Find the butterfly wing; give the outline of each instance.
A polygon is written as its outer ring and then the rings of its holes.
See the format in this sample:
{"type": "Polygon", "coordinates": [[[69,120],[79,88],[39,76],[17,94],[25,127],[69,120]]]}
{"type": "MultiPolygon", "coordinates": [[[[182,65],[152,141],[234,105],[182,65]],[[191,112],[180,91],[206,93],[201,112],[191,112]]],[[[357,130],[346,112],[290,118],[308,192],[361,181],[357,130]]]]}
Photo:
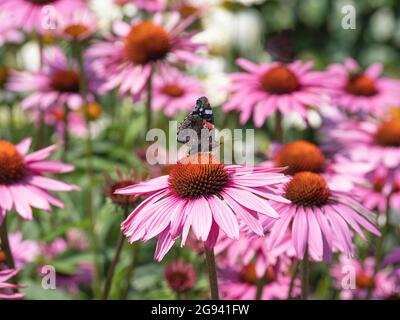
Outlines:
{"type": "Polygon", "coordinates": [[[284,30],[280,32],[271,35],[267,41],[266,46],[267,51],[275,61],[286,63],[291,63],[294,59],[294,51],[295,47],[294,43],[293,30],[284,30]]]}

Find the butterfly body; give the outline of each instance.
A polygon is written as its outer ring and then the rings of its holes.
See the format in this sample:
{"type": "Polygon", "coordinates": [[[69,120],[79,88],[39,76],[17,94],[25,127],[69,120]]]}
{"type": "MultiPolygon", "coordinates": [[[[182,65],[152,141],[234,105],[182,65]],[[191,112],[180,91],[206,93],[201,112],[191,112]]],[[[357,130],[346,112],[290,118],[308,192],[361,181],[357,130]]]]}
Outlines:
{"type": "Polygon", "coordinates": [[[181,143],[188,144],[191,148],[193,147],[198,148],[202,141],[202,134],[203,130],[206,130],[206,133],[211,133],[214,128],[214,118],[213,114],[212,109],[207,98],[205,97],[201,97],[196,101],[196,105],[194,109],[183,121],[180,125],[178,129],[177,137],[177,141],[181,143]],[[188,134],[188,129],[192,130],[191,133],[196,135],[197,141],[196,145],[194,137],[188,134]]]}

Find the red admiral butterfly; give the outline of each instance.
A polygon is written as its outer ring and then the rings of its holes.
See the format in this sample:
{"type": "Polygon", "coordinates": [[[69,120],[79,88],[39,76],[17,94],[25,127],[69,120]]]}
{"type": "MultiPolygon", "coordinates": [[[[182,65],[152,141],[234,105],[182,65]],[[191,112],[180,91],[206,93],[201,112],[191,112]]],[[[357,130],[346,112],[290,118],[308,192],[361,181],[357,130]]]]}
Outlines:
{"type": "MultiPolygon", "coordinates": [[[[194,141],[194,137],[190,135],[189,129],[194,131],[196,135],[197,141],[200,146],[201,142],[201,136],[202,130],[208,130],[210,133],[214,128],[214,118],[212,109],[208,100],[206,97],[201,97],[196,101],[196,105],[194,109],[183,121],[180,125],[178,129],[177,136],[177,141],[181,143],[188,144],[192,147],[194,146],[194,141]]],[[[195,146],[197,148],[199,146],[195,146]]]]}

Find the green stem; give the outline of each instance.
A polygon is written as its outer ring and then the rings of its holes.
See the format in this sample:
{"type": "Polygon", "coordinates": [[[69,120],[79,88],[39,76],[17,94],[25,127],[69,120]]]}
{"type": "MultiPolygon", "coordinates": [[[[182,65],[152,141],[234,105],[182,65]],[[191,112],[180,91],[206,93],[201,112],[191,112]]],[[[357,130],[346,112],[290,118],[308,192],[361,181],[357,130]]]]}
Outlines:
{"type": "Polygon", "coordinates": [[[69,110],[68,106],[65,105],[64,108],[64,116],[63,123],[64,121],[63,136],[63,149],[62,160],[63,162],[67,162],[67,154],[69,146],[69,139],[68,122],[69,110]]]}
{"type": "MultiPolygon", "coordinates": [[[[88,180],[87,204],[87,208],[90,225],[91,246],[94,257],[93,256],[95,267],[95,273],[94,292],[96,296],[101,296],[101,279],[100,281],[101,271],[100,264],[98,260],[98,254],[97,241],[95,231],[95,222],[93,205],[94,181],[93,158],[93,149],[91,135],[90,125],[90,121],[86,113],[85,114],[87,127],[86,148],[86,157],[88,180]]],[[[76,56],[78,63],[80,79],[80,92],[84,102],[85,107],[87,104],[87,97],[88,93],[87,82],[85,76],[83,57],[81,48],[78,43],[75,48],[76,50],[76,56]]]]}
{"type": "Polygon", "coordinates": [[[210,289],[211,296],[211,300],[219,300],[218,284],[216,268],[214,250],[208,248],[206,245],[204,246],[205,250],[206,262],[208,270],[210,289]]]}
{"type": "MultiPolygon", "coordinates": [[[[45,137],[46,135],[44,110],[40,110],[39,113],[39,125],[37,133],[37,137],[36,146],[39,149],[44,147],[45,145],[45,137]]],[[[43,68],[44,64],[44,44],[42,36],[38,34],[37,37],[39,50],[40,68],[43,68]]]]}
{"type": "MultiPolygon", "coordinates": [[[[11,269],[15,269],[15,264],[14,260],[10,246],[8,234],[7,223],[7,216],[5,216],[1,224],[0,228],[0,232],[1,248],[5,255],[7,267],[11,269]]],[[[13,277],[11,281],[15,284],[17,284],[17,277],[13,277]]],[[[19,289],[15,289],[16,293],[19,289]]]]}
{"type": "Polygon", "coordinates": [[[146,128],[148,132],[152,127],[152,83],[153,73],[153,69],[152,69],[148,78],[146,88],[147,93],[146,106],[146,128]]]}
{"type": "Polygon", "coordinates": [[[14,115],[13,104],[11,101],[8,105],[9,109],[9,127],[10,141],[14,141],[14,132],[15,128],[14,123],[14,115]]]}
{"type": "Polygon", "coordinates": [[[134,276],[134,272],[135,266],[136,266],[139,259],[140,246],[140,242],[136,242],[133,246],[133,254],[132,258],[131,263],[128,267],[127,273],[126,276],[126,285],[121,297],[122,300],[126,300],[128,296],[131,286],[131,282],[134,276]]]}
{"type": "Polygon", "coordinates": [[[275,118],[275,130],[276,135],[275,138],[277,142],[282,143],[283,143],[283,125],[282,123],[283,119],[282,114],[280,111],[276,111],[275,118]]]}
{"type": "Polygon", "coordinates": [[[292,295],[296,278],[298,273],[299,266],[299,262],[295,261],[297,262],[294,262],[293,269],[291,276],[291,278],[289,286],[288,295],[287,299],[290,300],[292,299],[292,295]]]}
{"type": "Polygon", "coordinates": [[[301,263],[301,298],[302,300],[306,300],[308,299],[309,289],[309,265],[308,248],[306,248],[303,259],[301,263]]]}
{"type": "MultiPolygon", "coordinates": [[[[111,289],[113,277],[115,272],[116,267],[119,261],[125,241],[125,237],[121,231],[120,234],[118,241],[117,246],[113,260],[108,271],[106,280],[103,294],[102,298],[103,300],[107,300],[111,289]]],[[[127,216],[129,211],[129,207],[126,205],[124,209],[124,218],[126,219],[127,216]]]]}
{"type": "Polygon", "coordinates": [[[261,300],[262,298],[263,293],[267,278],[265,276],[259,279],[258,278],[257,284],[256,295],[255,299],[257,300],[261,300]]]}
{"type": "MultiPolygon", "coordinates": [[[[379,238],[376,251],[375,257],[375,261],[373,277],[374,279],[379,270],[379,267],[383,258],[384,254],[384,246],[386,239],[387,235],[389,234],[390,224],[390,198],[392,194],[391,193],[387,196],[386,201],[386,219],[385,224],[382,231],[382,236],[379,238]]],[[[368,300],[370,300],[372,296],[373,291],[373,287],[372,286],[368,288],[367,299],[368,300]]]]}

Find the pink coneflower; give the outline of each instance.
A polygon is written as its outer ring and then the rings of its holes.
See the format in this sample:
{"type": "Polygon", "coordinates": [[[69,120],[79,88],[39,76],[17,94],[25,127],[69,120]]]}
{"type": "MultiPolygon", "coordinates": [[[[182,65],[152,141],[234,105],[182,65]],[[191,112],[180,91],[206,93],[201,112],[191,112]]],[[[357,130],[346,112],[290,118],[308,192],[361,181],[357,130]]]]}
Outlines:
{"type": "Polygon", "coordinates": [[[14,293],[13,290],[18,289],[23,287],[21,286],[6,282],[18,274],[18,270],[9,269],[7,270],[0,271],[0,299],[21,299],[25,297],[25,295],[21,293],[14,293]]]}
{"type": "Polygon", "coordinates": [[[364,175],[374,168],[368,161],[354,161],[340,154],[327,158],[320,148],[313,143],[303,140],[299,140],[282,145],[274,144],[272,152],[267,155],[274,160],[268,161],[259,164],[271,167],[287,167],[285,173],[289,175],[293,175],[299,172],[306,171],[314,172],[322,175],[330,187],[335,190],[350,191],[356,186],[366,182],[364,175]]]}
{"type": "Polygon", "coordinates": [[[84,9],[86,10],[82,10],[71,12],[70,14],[61,16],[58,20],[56,29],[53,33],[57,36],[68,41],[81,41],[85,40],[94,35],[97,30],[97,18],[91,11],[84,9]]]}
{"type": "Polygon", "coordinates": [[[367,209],[372,210],[377,209],[380,213],[387,212],[388,196],[389,198],[389,204],[390,208],[400,209],[400,180],[395,181],[393,186],[386,182],[388,175],[388,171],[381,168],[367,175],[368,179],[368,183],[357,186],[354,190],[361,202],[367,209]]]}
{"type": "MultiPolygon", "coordinates": [[[[40,71],[34,72],[23,71],[23,72],[12,71],[7,84],[7,88],[11,91],[25,93],[31,93],[21,102],[21,106],[26,109],[32,108],[36,108],[40,110],[45,110],[52,107],[67,106],[73,110],[77,110],[84,104],[84,100],[80,94],[80,77],[75,62],[72,67],[68,63],[67,59],[60,49],[56,49],[51,52],[44,53],[44,62],[45,66],[40,71]]],[[[87,66],[85,76],[88,82],[89,90],[94,92],[98,84],[98,80],[94,76],[93,72],[87,66]]],[[[89,94],[88,98],[93,101],[93,97],[89,94]]]]}
{"type": "Polygon", "coordinates": [[[195,271],[193,267],[190,263],[184,264],[180,258],[178,261],[172,262],[167,265],[164,270],[164,277],[169,287],[173,290],[178,293],[183,293],[193,288],[196,283],[196,275],[195,271]]]}
{"type": "Polygon", "coordinates": [[[68,14],[80,10],[86,6],[84,1],[80,0],[11,0],[13,1],[5,0],[0,0],[0,12],[7,12],[15,17],[15,22],[18,27],[29,32],[36,31],[42,34],[48,32],[49,27],[54,25],[60,15],[68,14]],[[44,8],[48,8],[47,12],[44,8]]]}
{"type": "Polygon", "coordinates": [[[24,240],[21,232],[18,232],[9,234],[9,239],[10,247],[12,254],[14,262],[17,268],[21,268],[25,265],[30,263],[34,261],[40,252],[39,246],[37,242],[33,240],[24,240]]]}
{"type": "Polygon", "coordinates": [[[63,207],[63,203],[57,198],[49,193],[49,191],[56,191],[67,192],[80,189],[76,186],[46,177],[42,174],[56,174],[74,171],[74,167],[57,161],[47,160],[50,155],[58,146],[53,145],[30,154],[27,153],[31,144],[31,138],[26,138],[18,144],[14,145],[6,141],[0,141],[0,217],[14,208],[21,217],[28,220],[32,220],[32,207],[47,211],[51,211],[51,205],[59,207],[63,207]]]}
{"type": "MultiPolygon", "coordinates": [[[[290,278],[280,271],[279,268],[275,268],[271,266],[264,270],[261,277],[257,275],[256,268],[256,263],[252,262],[250,264],[244,265],[237,264],[232,266],[223,264],[220,265],[219,275],[221,280],[220,283],[221,298],[229,300],[252,300],[256,299],[257,289],[258,282],[263,278],[264,283],[265,283],[260,300],[278,300],[287,299],[290,285],[290,278]]],[[[292,296],[298,296],[300,292],[299,285],[299,280],[296,278],[292,292],[292,296]]]]}
{"type": "Polygon", "coordinates": [[[24,37],[23,33],[19,30],[15,20],[13,16],[7,12],[3,11],[1,11],[0,18],[2,22],[0,25],[0,46],[2,46],[9,43],[10,44],[15,44],[20,43],[23,41],[24,37]]]}
{"type": "Polygon", "coordinates": [[[393,269],[390,274],[390,277],[394,280],[396,284],[396,288],[397,296],[400,296],[400,247],[396,247],[398,248],[393,249],[384,259],[382,263],[382,267],[392,266],[394,268],[393,269]]]}
{"type": "Polygon", "coordinates": [[[271,230],[270,236],[271,246],[279,242],[289,229],[291,233],[292,241],[298,258],[303,259],[306,251],[313,260],[329,260],[334,247],[349,256],[353,253],[351,226],[364,240],[365,236],[360,227],[364,228],[376,235],[380,235],[379,230],[365,217],[370,213],[353,199],[349,192],[335,191],[329,188],[325,180],[321,175],[310,172],[299,172],[284,186],[284,196],[292,202],[288,204],[281,203],[274,207],[281,214],[281,218],[277,220],[271,230]]]}
{"type": "Polygon", "coordinates": [[[193,22],[193,18],[188,18],[181,21],[178,14],[175,13],[170,15],[167,21],[163,25],[163,17],[159,14],[154,15],[153,20],[133,20],[131,24],[120,21],[114,24],[114,31],[117,36],[110,36],[106,42],[99,42],[93,45],[88,51],[88,57],[95,60],[94,64],[99,76],[106,80],[105,84],[100,88],[104,91],[108,91],[118,87],[120,88],[120,95],[130,94],[136,97],[142,92],[152,72],[153,65],[158,66],[165,63],[186,62],[198,62],[199,58],[193,53],[201,46],[192,42],[193,33],[184,33],[184,30],[193,22]]]}
{"type": "Polygon", "coordinates": [[[382,269],[375,273],[375,260],[371,257],[366,258],[363,262],[361,261],[341,256],[339,263],[333,266],[331,272],[332,276],[336,279],[336,287],[341,290],[340,295],[341,299],[349,300],[350,299],[366,299],[369,295],[368,291],[372,290],[371,298],[376,299],[383,299],[392,297],[396,291],[396,287],[393,279],[390,279],[388,270],[382,269]]]}
{"type": "Polygon", "coordinates": [[[307,119],[307,109],[310,107],[317,108],[328,99],[329,86],[330,76],[323,72],[309,71],[313,66],[313,62],[306,62],[296,61],[290,64],[271,63],[269,64],[264,63],[259,65],[244,59],[238,59],[236,63],[247,72],[239,72],[231,75],[232,83],[228,89],[233,94],[229,101],[224,105],[224,111],[228,112],[233,110],[237,110],[241,112],[240,121],[243,124],[248,121],[253,113],[253,121],[256,127],[261,127],[269,116],[274,112],[278,111],[285,115],[294,112],[299,113],[303,119],[307,119]]]}
{"type": "Polygon", "coordinates": [[[200,96],[205,95],[199,81],[191,77],[181,73],[177,70],[172,68],[163,68],[160,72],[160,74],[154,77],[153,102],[153,106],[154,110],[158,111],[162,110],[167,117],[174,117],[179,111],[190,111],[193,109],[192,102],[196,100],[200,96]]]}
{"type": "MultiPolygon", "coordinates": [[[[54,107],[45,111],[44,118],[45,123],[50,126],[54,127],[57,139],[62,142],[65,137],[65,130],[67,129],[69,134],[75,137],[82,138],[86,136],[88,131],[84,115],[81,111],[73,111],[66,113],[65,108],[59,107],[54,107]],[[66,117],[68,118],[66,122],[66,117]],[[64,127],[67,125],[67,128],[64,127]]],[[[40,112],[34,112],[33,115],[38,122],[40,119],[40,112]]]]}
{"type": "MultiPolygon", "coordinates": [[[[246,231],[246,234],[242,234],[239,240],[231,239],[223,235],[220,236],[215,247],[215,253],[222,256],[229,265],[233,266],[239,263],[247,265],[254,261],[255,261],[255,270],[257,277],[261,278],[264,274],[268,267],[277,265],[279,262],[280,268],[287,268],[291,262],[290,259],[295,254],[290,235],[289,233],[281,239],[281,241],[272,248],[271,247],[268,235],[264,236],[256,236],[246,231]]],[[[266,218],[268,227],[266,229],[270,229],[276,219],[266,218]]],[[[263,223],[263,227],[267,224],[263,223]]]]}
{"type": "Polygon", "coordinates": [[[343,65],[339,64],[334,64],[329,67],[327,72],[333,75],[332,86],[337,88],[337,92],[333,93],[333,103],[351,112],[358,112],[369,113],[375,115],[381,115],[387,111],[391,107],[399,102],[400,96],[398,89],[399,85],[398,81],[381,76],[382,70],[382,65],[378,64],[373,64],[364,71],[360,71],[360,67],[356,61],[352,59],[347,59],[343,65]]]}
{"type": "Polygon", "coordinates": [[[153,13],[163,11],[166,7],[167,5],[167,1],[165,0],[132,0],[133,4],[139,9],[149,12],[153,13]]]}
{"type": "Polygon", "coordinates": [[[106,184],[103,190],[103,194],[108,198],[115,204],[125,208],[129,208],[133,206],[138,203],[138,197],[134,195],[129,195],[115,194],[115,191],[119,189],[134,185],[143,179],[143,177],[136,174],[134,170],[133,170],[126,174],[124,174],[118,169],[116,169],[116,179],[113,179],[107,172],[105,175],[105,180],[106,184]]]}
{"type": "Polygon", "coordinates": [[[171,168],[169,175],[162,176],[139,184],[115,191],[115,193],[148,196],[147,200],[141,203],[122,224],[122,230],[131,243],[138,240],[146,241],[154,237],[158,237],[158,244],[155,255],[156,260],[161,260],[171,247],[178,236],[182,235],[182,245],[185,244],[190,228],[192,228],[197,239],[203,240],[208,248],[213,248],[217,239],[220,230],[230,238],[239,239],[239,227],[238,220],[242,221],[251,230],[259,234],[262,229],[259,218],[259,214],[266,215],[276,219],[280,216],[270,205],[268,199],[273,199],[284,202],[289,202],[275,194],[275,188],[288,179],[276,169],[260,168],[250,168],[234,165],[225,165],[218,163],[210,154],[196,154],[181,160],[171,168]]]}
{"type": "Polygon", "coordinates": [[[344,124],[331,133],[332,138],[337,140],[342,143],[347,150],[352,160],[357,161],[369,161],[377,173],[385,172],[383,191],[386,195],[394,191],[400,183],[400,119],[391,119],[378,122],[362,122],[352,121],[344,124]]]}

